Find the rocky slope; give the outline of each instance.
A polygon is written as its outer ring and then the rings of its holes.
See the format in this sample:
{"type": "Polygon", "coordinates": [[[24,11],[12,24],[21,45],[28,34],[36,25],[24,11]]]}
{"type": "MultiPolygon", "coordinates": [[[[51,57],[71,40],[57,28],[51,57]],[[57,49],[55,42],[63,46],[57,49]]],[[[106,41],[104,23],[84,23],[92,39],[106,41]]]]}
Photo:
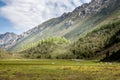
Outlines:
{"type": "Polygon", "coordinates": [[[11,46],[15,44],[18,38],[18,35],[14,33],[10,33],[8,32],[4,34],[0,34],[0,46],[1,48],[5,48],[5,49],[10,47],[11,46]]]}
{"type": "Polygon", "coordinates": [[[5,34],[0,34],[0,48],[6,49],[10,48],[23,39],[31,34],[33,34],[33,33],[38,31],[38,28],[36,27],[34,28],[29,30],[20,35],[14,34],[16,33],[9,32],[3,33],[5,34]]]}
{"type": "Polygon", "coordinates": [[[17,51],[21,50],[24,46],[30,43],[32,43],[40,40],[43,39],[53,36],[62,36],[72,41],[76,40],[77,39],[82,36],[86,35],[88,32],[96,27],[99,27],[101,25],[106,24],[113,21],[118,20],[120,19],[120,0],[93,0],[89,3],[83,4],[83,5],[78,7],[74,10],[72,12],[66,13],[65,13],[59,17],[51,19],[45,22],[30,30],[26,32],[21,35],[19,35],[19,40],[15,45],[8,49],[11,51],[17,51]]]}

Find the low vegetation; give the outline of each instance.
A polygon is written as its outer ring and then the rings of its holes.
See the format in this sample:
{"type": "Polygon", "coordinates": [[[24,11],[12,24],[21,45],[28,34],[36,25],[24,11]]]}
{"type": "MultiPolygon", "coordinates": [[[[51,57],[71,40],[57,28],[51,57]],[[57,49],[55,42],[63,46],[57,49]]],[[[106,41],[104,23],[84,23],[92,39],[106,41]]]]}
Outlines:
{"type": "Polygon", "coordinates": [[[1,49],[0,50],[0,59],[10,58],[12,54],[5,51],[1,49]]]}
{"type": "Polygon", "coordinates": [[[103,63],[95,61],[89,61],[71,60],[44,60],[40,59],[42,60],[0,60],[0,80],[120,80],[120,64],[118,63],[103,63]]]}

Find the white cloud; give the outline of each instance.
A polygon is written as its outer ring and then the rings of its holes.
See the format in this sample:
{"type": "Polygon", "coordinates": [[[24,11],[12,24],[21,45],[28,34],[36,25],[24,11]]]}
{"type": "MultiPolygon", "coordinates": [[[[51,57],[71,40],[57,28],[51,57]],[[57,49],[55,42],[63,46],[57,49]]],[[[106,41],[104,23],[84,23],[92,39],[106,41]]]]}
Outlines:
{"type": "MultiPolygon", "coordinates": [[[[83,0],[3,0],[1,0],[7,4],[7,5],[1,8],[0,9],[1,14],[12,22],[14,26],[14,28],[19,29],[23,29],[27,30],[36,26],[48,19],[59,16],[65,12],[67,12],[71,11],[76,7],[81,5],[83,1],[83,0]]],[[[91,0],[84,0],[84,1],[84,2],[88,2],[91,0]]]]}

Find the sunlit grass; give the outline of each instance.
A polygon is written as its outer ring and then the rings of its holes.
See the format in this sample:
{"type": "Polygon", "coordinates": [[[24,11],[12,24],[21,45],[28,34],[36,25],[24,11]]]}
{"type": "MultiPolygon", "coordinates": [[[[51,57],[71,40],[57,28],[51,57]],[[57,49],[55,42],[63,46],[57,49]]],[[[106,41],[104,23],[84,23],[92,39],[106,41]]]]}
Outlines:
{"type": "Polygon", "coordinates": [[[118,63],[104,63],[96,61],[92,61],[70,60],[49,60],[45,59],[39,60],[22,60],[16,59],[18,60],[0,60],[0,80],[119,80],[120,78],[120,64],[118,63]]]}

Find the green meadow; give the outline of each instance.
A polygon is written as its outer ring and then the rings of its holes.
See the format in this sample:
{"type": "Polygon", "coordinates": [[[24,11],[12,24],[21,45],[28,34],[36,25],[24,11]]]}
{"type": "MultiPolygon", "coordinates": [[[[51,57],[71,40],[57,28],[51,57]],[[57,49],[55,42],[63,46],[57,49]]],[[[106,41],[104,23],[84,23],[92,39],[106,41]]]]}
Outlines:
{"type": "Polygon", "coordinates": [[[52,59],[54,60],[44,59],[39,59],[41,60],[33,59],[25,59],[21,60],[17,59],[12,59],[14,60],[0,60],[0,80],[120,80],[120,63],[116,63],[102,62],[97,61],[77,60],[60,60],[52,59]]]}

